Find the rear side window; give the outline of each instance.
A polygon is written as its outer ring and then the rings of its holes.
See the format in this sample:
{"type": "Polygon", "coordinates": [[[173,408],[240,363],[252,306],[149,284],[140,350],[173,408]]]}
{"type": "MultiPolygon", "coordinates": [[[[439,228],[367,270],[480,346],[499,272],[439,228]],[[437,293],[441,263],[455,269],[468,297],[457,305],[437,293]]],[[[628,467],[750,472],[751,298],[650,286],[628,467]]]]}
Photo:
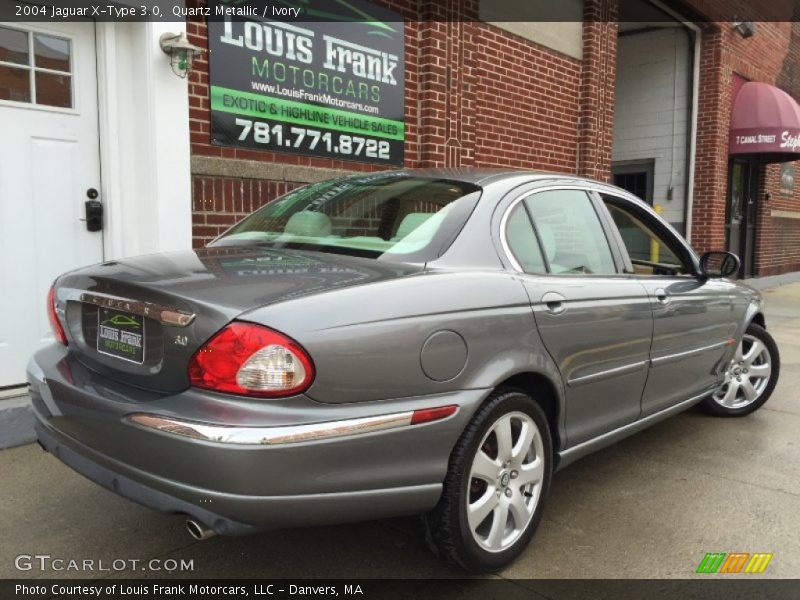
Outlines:
{"type": "Polygon", "coordinates": [[[603,228],[587,193],[580,190],[551,190],[533,194],[525,199],[535,225],[549,270],[553,274],[579,274],[612,275],[617,273],[610,247],[603,228]]]}
{"type": "Polygon", "coordinates": [[[512,210],[506,224],[506,239],[510,250],[524,272],[531,273],[547,273],[542,253],[530,220],[523,204],[519,202],[512,210]]]}

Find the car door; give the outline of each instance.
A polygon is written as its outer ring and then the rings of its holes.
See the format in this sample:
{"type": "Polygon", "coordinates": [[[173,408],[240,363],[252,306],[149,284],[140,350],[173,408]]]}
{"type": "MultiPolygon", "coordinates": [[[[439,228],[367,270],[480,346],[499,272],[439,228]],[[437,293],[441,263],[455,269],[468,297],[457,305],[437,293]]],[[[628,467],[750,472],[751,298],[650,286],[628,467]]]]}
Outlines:
{"type": "Polygon", "coordinates": [[[631,276],[647,289],[653,309],[653,340],[650,355],[650,369],[642,401],[642,415],[646,416],[715,388],[721,381],[724,360],[730,349],[738,325],[732,302],[733,283],[723,279],[709,279],[698,276],[696,263],[687,245],[659,218],[643,206],[628,199],[610,194],[602,194],[603,201],[615,225],[615,234],[630,262],[631,276]]]}
{"type": "Polygon", "coordinates": [[[521,278],[530,298],[538,330],[546,348],[558,366],[564,383],[566,397],[565,426],[568,446],[572,446],[634,421],[639,417],[641,397],[647,374],[652,327],[652,312],[647,293],[641,284],[621,273],[622,262],[610,244],[598,212],[603,207],[584,188],[539,188],[522,194],[507,209],[501,227],[505,241],[504,246],[521,278]]]}

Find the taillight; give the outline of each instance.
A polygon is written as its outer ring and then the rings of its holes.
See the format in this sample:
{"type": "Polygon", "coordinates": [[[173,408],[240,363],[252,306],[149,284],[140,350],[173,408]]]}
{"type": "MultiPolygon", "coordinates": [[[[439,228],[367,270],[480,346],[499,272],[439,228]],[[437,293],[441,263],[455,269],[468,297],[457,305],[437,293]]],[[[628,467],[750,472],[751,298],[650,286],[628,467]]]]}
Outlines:
{"type": "Polygon", "coordinates": [[[226,393],[265,397],[283,397],[300,393],[308,388],[314,377],[314,369],[310,358],[302,347],[282,334],[262,326],[241,322],[233,322],[216,334],[194,354],[189,364],[189,378],[193,386],[226,393]]]}
{"type": "Polygon", "coordinates": [[[68,343],[65,332],[55,310],[55,305],[54,286],[51,286],[48,293],[47,300],[47,311],[49,322],[55,338],[58,342],[66,346],[68,343]]]}

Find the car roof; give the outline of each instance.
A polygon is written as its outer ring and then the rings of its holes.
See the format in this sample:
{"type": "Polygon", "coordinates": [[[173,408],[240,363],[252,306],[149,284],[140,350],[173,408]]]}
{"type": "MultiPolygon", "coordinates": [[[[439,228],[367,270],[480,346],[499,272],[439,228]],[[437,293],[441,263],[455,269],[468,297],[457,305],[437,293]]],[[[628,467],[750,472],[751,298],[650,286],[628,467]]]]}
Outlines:
{"type": "Polygon", "coordinates": [[[387,171],[394,173],[403,173],[411,176],[447,179],[481,185],[508,178],[514,178],[526,175],[532,179],[545,179],[574,180],[578,182],[601,184],[601,182],[564,173],[532,170],[528,169],[472,167],[458,167],[456,168],[437,168],[403,169],[396,171],[387,171]]]}
{"type": "Polygon", "coordinates": [[[594,179],[558,172],[511,168],[458,167],[456,168],[409,168],[350,174],[347,178],[354,179],[385,175],[402,175],[421,178],[438,179],[467,183],[483,187],[497,183],[507,182],[512,185],[551,180],[561,182],[569,182],[583,186],[590,187],[599,191],[612,192],[621,198],[641,203],[645,201],[628,191],[612,184],[594,179]]]}

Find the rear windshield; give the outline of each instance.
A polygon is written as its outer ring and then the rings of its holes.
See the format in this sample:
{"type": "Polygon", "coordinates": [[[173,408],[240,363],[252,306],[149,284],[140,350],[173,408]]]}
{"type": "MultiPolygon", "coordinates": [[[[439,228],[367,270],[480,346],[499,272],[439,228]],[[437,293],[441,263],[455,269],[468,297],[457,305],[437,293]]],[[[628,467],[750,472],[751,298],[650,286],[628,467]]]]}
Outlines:
{"type": "Polygon", "coordinates": [[[413,262],[433,260],[444,252],[461,229],[478,200],[480,188],[469,183],[391,173],[353,177],[313,184],[294,191],[266,205],[233,227],[210,245],[254,244],[320,251],[413,262]]]}

